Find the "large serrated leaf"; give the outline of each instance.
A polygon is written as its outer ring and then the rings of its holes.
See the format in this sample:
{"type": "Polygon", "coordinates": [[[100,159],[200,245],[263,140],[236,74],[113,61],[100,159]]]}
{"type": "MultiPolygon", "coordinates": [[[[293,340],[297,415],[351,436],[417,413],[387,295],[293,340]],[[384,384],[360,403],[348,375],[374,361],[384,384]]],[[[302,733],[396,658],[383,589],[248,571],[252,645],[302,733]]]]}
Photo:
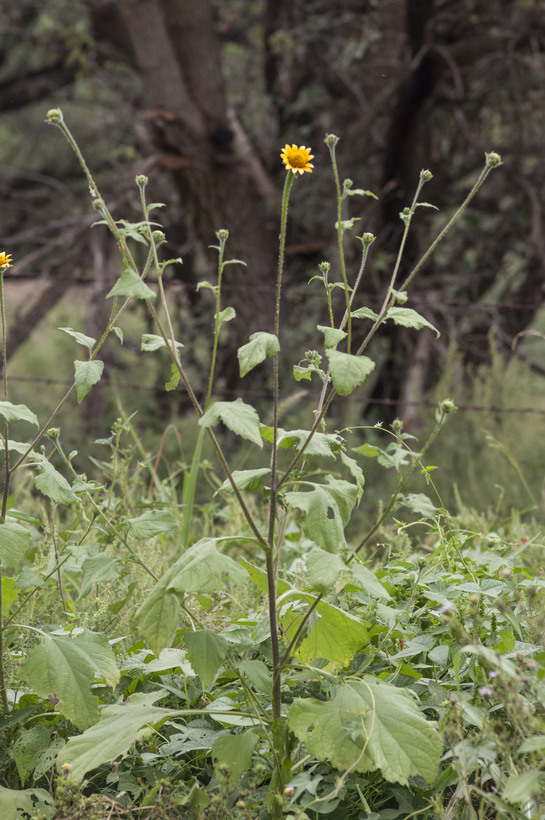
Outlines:
{"type": "Polygon", "coordinates": [[[94,584],[109,582],[119,576],[119,572],[116,565],[117,560],[105,554],[97,554],[99,555],[90,556],[83,561],[82,568],[82,577],[81,586],[78,595],[78,600],[84,597],[90,593],[94,584]]]}
{"type": "Polygon", "coordinates": [[[380,582],[373,571],[369,569],[362,563],[355,561],[350,566],[349,571],[357,585],[371,597],[382,599],[391,599],[390,594],[380,582]]]}
{"type": "Polygon", "coordinates": [[[268,356],[272,356],[279,352],[280,346],[276,335],[269,333],[260,331],[252,334],[248,343],[239,348],[237,355],[239,361],[240,375],[242,378],[256,366],[265,360],[268,356]]]}
{"type": "Polygon", "coordinates": [[[75,638],[50,634],[41,633],[46,638],[45,643],[30,650],[28,657],[20,664],[19,671],[22,678],[36,694],[43,698],[52,697],[58,699],[57,709],[80,729],[84,729],[96,722],[99,716],[97,699],[92,695],[90,687],[96,676],[104,676],[112,686],[119,680],[115,658],[105,636],[98,636],[86,630],[75,638]]]}
{"type": "Polygon", "coordinates": [[[156,707],[152,705],[167,694],[163,689],[150,693],[140,693],[133,695],[125,702],[104,708],[101,713],[100,720],[80,735],[70,739],[57,756],[57,766],[59,771],[63,771],[63,764],[69,763],[68,779],[79,784],[87,772],[120,756],[124,756],[133,744],[151,732],[151,726],[178,714],[173,710],[156,707]]]}
{"type": "Polygon", "coordinates": [[[326,593],[340,577],[344,573],[348,572],[348,569],[340,556],[332,554],[314,546],[306,556],[306,567],[311,585],[315,589],[321,593],[326,593]]]}
{"type": "Polygon", "coordinates": [[[138,621],[142,634],[156,656],[167,646],[178,624],[179,604],[175,594],[165,592],[165,585],[162,578],[145,600],[138,614],[138,621]]]}
{"type": "Polygon", "coordinates": [[[375,367],[375,363],[367,357],[343,353],[332,348],[326,349],[326,355],[329,361],[331,376],[334,388],[339,395],[348,395],[362,383],[375,367]]]}
{"type": "Polygon", "coordinates": [[[223,589],[227,578],[234,584],[242,582],[247,576],[246,572],[239,563],[228,556],[218,551],[216,547],[216,539],[202,539],[185,552],[185,553],[176,563],[176,573],[172,574],[166,589],[179,595],[194,593],[209,593],[223,589]]]}
{"type": "Polygon", "coordinates": [[[293,491],[285,493],[285,499],[289,506],[298,509],[302,512],[301,525],[305,534],[320,547],[330,552],[338,552],[339,548],[346,547],[344,531],[356,502],[358,493],[357,487],[350,483],[327,475],[325,484],[312,484],[311,491],[293,491]]]}
{"type": "Polygon", "coordinates": [[[29,547],[31,538],[30,533],[25,527],[10,519],[6,519],[4,523],[0,524],[0,563],[3,567],[12,566],[19,563],[24,555],[25,551],[29,547]]]}
{"type": "MultiPolygon", "coordinates": [[[[299,645],[294,654],[301,663],[311,663],[319,659],[327,660],[327,670],[333,671],[346,666],[353,659],[354,655],[369,643],[369,639],[366,627],[361,620],[338,608],[323,601],[319,601],[316,607],[317,619],[308,635],[299,645]]],[[[313,602],[313,595],[305,597],[309,603],[313,602]]]]}
{"type": "Polygon", "coordinates": [[[212,746],[212,755],[216,765],[219,769],[224,768],[228,770],[230,783],[234,783],[239,778],[243,771],[249,768],[252,760],[253,752],[259,740],[259,736],[250,730],[239,734],[225,734],[217,737],[212,746]]]}
{"type": "Polygon", "coordinates": [[[184,639],[188,657],[191,665],[201,680],[205,689],[209,688],[225,658],[229,647],[228,641],[220,635],[207,629],[191,632],[186,632],[184,639]]]}
{"type": "Polygon", "coordinates": [[[407,785],[410,777],[420,775],[430,784],[436,776],[443,745],[436,728],[424,718],[413,698],[403,690],[367,675],[363,680],[340,685],[333,700],[324,702],[307,698],[295,700],[288,711],[288,722],[291,730],[320,761],[328,760],[336,768],[342,771],[352,769],[363,773],[380,769],[386,780],[407,785]]]}
{"type": "Polygon", "coordinates": [[[185,552],[169,569],[156,584],[142,605],[138,617],[139,625],[146,640],[157,657],[168,644],[177,626],[179,605],[177,596],[193,593],[215,592],[223,588],[228,577],[233,583],[239,583],[246,575],[246,571],[236,562],[228,556],[218,552],[215,546],[215,539],[202,539],[185,552]]]}
{"type": "Polygon", "coordinates": [[[392,307],[388,309],[385,318],[393,320],[395,324],[406,327],[413,328],[419,330],[423,328],[427,328],[431,329],[436,333],[437,338],[441,335],[437,328],[413,309],[401,307],[392,307]]]}
{"type": "MultiPolygon", "coordinates": [[[[307,454],[334,458],[338,452],[342,449],[342,438],[335,434],[327,434],[315,432],[305,449],[307,454]]],[[[277,436],[277,446],[283,449],[287,449],[292,447],[298,452],[300,451],[307,440],[310,431],[300,429],[288,431],[278,427],[277,436]]],[[[264,440],[272,443],[273,439],[273,427],[261,426],[261,434],[264,440]]]]}
{"type": "Polygon", "coordinates": [[[104,367],[104,362],[96,359],[88,361],[74,361],[74,367],[75,373],[74,377],[78,401],[79,404],[89,392],[94,385],[100,381],[104,367]]]}
{"type": "Polygon", "coordinates": [[[6,401],[0,401],[0,415],[9,423],[13,423],[19,421],[25,421],[39,427],[38,417],[24,404],[20,404],[16,405],[6,401]]]}
{"type": "Polygon", "coordinates": [[[260,431],[260,425],[258,413],[252,406],[245,403],[239,398],[231,402],[214,402],[199,420],[199,424],[206,428],[215,426],[221,421],[234,433],[250,441],[262,448],[263,443],[260,431]]]}
{"type": "Polygon", "coordinates": [[[167,510],[153,510],[148,510],[138,517],[129,519],[129,533],[133,538],[142,539],[149,539],[161,533],[171,531],[175,529],[179,526],[179,522],[172,513],[167,510]]]}
{"type": "Polygon", "coordinates": [[[24,818],[31,818],[37,816],[38,810],[41,816],[48,818],[53,818],[55,814],[55,810],[53,806],[53,798],[46,790],[39,788],[31,788],[23,790],[13,790],[0,786],[0,815],[3,820],[24,820],[24,818]]]}
{"type": "Polygon", "coordinates": [[[38,465],[40,472],[35,479],[35,486],[46,496],[56,503],[61,504],[70,504],[78,500],[77,496],[64,476],[56,470],[54,466],[48,461],[46,457],[36,453],[32,453],[28,460],[38,465]]]}

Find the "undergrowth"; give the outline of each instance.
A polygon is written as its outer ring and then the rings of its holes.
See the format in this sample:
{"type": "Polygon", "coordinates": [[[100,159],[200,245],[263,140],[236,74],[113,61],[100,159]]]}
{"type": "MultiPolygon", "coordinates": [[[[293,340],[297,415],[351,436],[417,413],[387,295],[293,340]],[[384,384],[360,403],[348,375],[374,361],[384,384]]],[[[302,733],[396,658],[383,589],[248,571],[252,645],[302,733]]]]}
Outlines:
{"type": "MultiPolygon", "coordinates": [[[[0,522],[2,699],[0,808],[3,818],[311,818],[329,814],[339,819],[544,817],[543,753],[545,742],[543,675],[545,671],[543,545],[532,521],[463,512],[455,518],[445,509],[427,453],[455,406],[449,398],[439,401],[431,434],[420,445],[398,419],[388,428],[330,430],[329,411],[337,396],[354,393],[375,368],[367,346],[388,320],[424,333],[438,331],[407,305],[411,282],[501,158],[487,153],[483,172],[460,207],[405,278],[399,277],[406,238],[419,207],[432,207],[419,198],[431,172],[422,171],[412,203],[400,215],[405,231],[377,313],[352,304],[366,271],[372,234],[354,235],[357,219],[345,217],[348,200],[373,194],[339,178],[333,134],[326,137],[333,173],[336,261],[322,263],[310,285],[324,289],[324,314],[317,317],[316,348],[296,355],[292,373],[280,372],[282,278],[289,197],[313,169],[310,149],[287,144],[281,154],[285,167],[274,326],[254,334],[237,353],[241,377],[257,367],[271,366],[273,383],[268,424],[248,401],[217,401],[214,389],[222,326],[237,317],[221,300],[224,267],[244,262],[228,259],[228,230],[217,230],[217,280],[200,284],[211,292],[213,333],[208,368],[196,389],[184,366],[184,329],[176,325],[165,296],[164,275],[174,260],[161,260],[164,235],[151,215],[160,205],[146,202],[147,178],[137,176],[143,217],[136,223],[114,220],[59,110],[47,114],[75,150],[88,181],[98,221],[115,235],[122,263],[120,277],[111,291],[111,315],[98,341],[68,326],[61,329],[84,354],[74,362],[74,382],[45,423],[26,405],[10,403],[4,352],[3,416],[4,488],[0,522]],[[142,335],[141,350],[169,361],[168,390],[184,390],[195,411],[194,454],[165,470],[160,451],[151,455],[130,413],[122,412],[110,431],[92,445],[93,479],[75,467],[77,452],[66,452],[55,419],[75,396],[80,404],[102,377],[101,347],[110,335],[124,342],[118,319],[132,300],[140,300],[150,313],[156,332],[142,335]],[[365,498],[365,465],[371,460],[394,476],[394,492],[381,498],[376,516],[365,532],[348,525],[365,498]],[[293,378],[302,386],[313,380],[320,388],[317,404],[308,398],[305,428],[282,429],[282,390],[293,378]],[[225,435],[251,449],[251,467],[231,466],[225,435]],[[349,239],[361,245],[359,270],[348,272],[343,249],[349,239]],[[28,441],[20,431],[30,425],[39,431],[28,441]],[[214,453],[213,464],[204,456],[205,438],[214,453]],[[197,496],[197,486],[209,487],[206,499],[197,496]]],[[[2,339],[7,331],[1,282],[2,339]]],[[[3,252],[0,265],[3,272],[12,260],[3,252]]]]}

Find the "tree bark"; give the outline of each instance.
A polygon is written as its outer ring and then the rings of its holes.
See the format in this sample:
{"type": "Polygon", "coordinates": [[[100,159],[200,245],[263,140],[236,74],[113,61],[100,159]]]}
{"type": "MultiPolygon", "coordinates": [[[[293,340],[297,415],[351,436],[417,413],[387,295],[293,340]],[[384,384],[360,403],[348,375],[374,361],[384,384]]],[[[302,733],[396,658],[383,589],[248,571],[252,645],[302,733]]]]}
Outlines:
{"type": "MultiPolygon", "coordinates": [[[[230,329],[237,346],[247,341],[248,335],[273,317],[273,306],[264,314],[253,286],[274,276],[276,257],[276,242],[271,231],[267,230],[264,203],[254,179],[251,165],[240,150],[230,124],[221,71],[220,44],[214,28],[213,8],[209,0],[192,3],[169,0],[118,0],[131,37],[151,109],[146,115],[152,130],[154,143],[170,170],[182,203],[192,224],[197,242],[204,249],[215,242],[215,231],[224,227],[230,231],[226,257],[244,260],[248,266],[230,265],[225,272],[226,296],[237,312],[237,320],[230,329]]],[[[231,374],[227,364],[222,368],[232,381],[236,368],[233,361],[231,374]]]]}

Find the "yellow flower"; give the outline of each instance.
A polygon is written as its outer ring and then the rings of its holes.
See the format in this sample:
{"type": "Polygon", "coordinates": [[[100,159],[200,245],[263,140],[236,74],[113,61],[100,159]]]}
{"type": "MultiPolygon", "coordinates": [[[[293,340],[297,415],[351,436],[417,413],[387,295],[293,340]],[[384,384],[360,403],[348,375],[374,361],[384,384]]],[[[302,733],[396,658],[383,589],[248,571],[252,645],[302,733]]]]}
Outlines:
{"type": "Polygon", "coordinates": [[[9,254],[4,253],[6,252],[0,252],[0,269],[6,268],[11,266],[12,258],[13,257],[9,254]]]}
{"type": "Polygon", "coordinates": [[[302,175],[305,172],[312,173],[313,164],[309,161],[315,157],[310,153],[311,149],[304,146],[298,146],[294,144],[290,145],[286,144],[280,155],[287,170],[291,170],[294,174],[298,173],[302,175]]]}

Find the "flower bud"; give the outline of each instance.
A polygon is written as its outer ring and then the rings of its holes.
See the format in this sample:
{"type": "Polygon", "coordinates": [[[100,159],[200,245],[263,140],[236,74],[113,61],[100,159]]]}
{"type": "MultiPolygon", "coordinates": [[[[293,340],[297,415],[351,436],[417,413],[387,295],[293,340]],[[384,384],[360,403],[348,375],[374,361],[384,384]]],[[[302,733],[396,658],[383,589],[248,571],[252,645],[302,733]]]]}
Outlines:
{"type": "Polygon", "coordinates": [[[54,108],[47,111],[46,122],[53,124],[59,124],[63,122],[63,117],[61,109],[57,108],[54,108]]]}
{"type": "Polygon", "coordinates": [[[332,148],[336,146],[339,141],[340,138],[333,134],[327,134],[324,140],[325,144],[330,148],[332,148]]]}
{"type": "Polygon", "coordinates": [[[140,174],[141,175],[137,175],[135,179],[136,183],[140,188],[144,188],[148,183],[148,177],[144,175],[140,174]]]}
{"type": "Polygon", "coordinates": [[[501,156],[495,152],[491,152],[489,153],[485,153],[486,161],[486,166],[490,168],[496,167],[502,164],[501,156]]]}
{"type": "Polygon", "coordinates": [[[420,174],[420,178],[422,182],[428,182],[432,180],[433,179],[433,175],[429,170],[425,169],[423,169],[420,174]]]}

